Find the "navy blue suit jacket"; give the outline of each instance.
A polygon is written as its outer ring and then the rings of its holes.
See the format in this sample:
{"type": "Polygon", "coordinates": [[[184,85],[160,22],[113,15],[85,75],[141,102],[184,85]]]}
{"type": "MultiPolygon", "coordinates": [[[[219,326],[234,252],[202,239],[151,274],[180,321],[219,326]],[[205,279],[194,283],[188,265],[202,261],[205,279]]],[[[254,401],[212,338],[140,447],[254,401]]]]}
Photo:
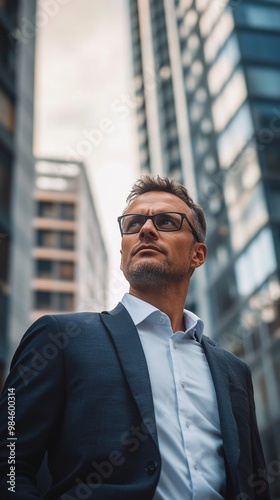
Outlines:
{"type": "MultiPolygon", "coordinates": [[[[52,482],[45,499],[146,500],[152,500],[159,478],[161,465],[150,382],[145,357],[137,331],[125,308],[120,303],[113,311],[101,313],[76,313],[42,317],[31,326],[24,336],[14,356],[10,374],[7,379],[1,398],[0,450],[0,467],[1,475],[0,498],[9,498],[7,475],[10,471],[9,456],[7,422],[7,402],[8,388],[14,388],[16,407],[15,431],[16,481],[15,493],[11,492],[11,498],[29,500],[40,498],[36,483],[36,475],[46,450],[52,482]]],[[[266,500],[270,498],[267,484],[260,473],[265,467],[256,421],[250,372],[246,364],[205,336],[202,343],[210,368],[216,392],[224,447],[228,487],[228,498],[239,500],[266,500]]]]}

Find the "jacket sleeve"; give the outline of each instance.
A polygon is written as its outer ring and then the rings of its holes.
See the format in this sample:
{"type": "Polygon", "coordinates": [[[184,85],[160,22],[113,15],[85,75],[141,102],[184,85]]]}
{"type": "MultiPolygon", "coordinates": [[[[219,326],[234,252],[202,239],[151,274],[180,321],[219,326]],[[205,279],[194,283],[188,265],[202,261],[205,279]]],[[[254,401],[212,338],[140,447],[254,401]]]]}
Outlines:
{"type": "Polygon", "coordinates": [[[59,418],[63,410],[65,390],[63,347],[66,342],[67,332],[60,332],[56,319],[51,316],[44,316],[35,322],[26,332],[12,360],[10,373],[4,386],[0,400],[0,498],[17,498],[29,500],[41,498],[37,488],[36,476],[47,448],[55,437],[59,424],[59,418]]]}

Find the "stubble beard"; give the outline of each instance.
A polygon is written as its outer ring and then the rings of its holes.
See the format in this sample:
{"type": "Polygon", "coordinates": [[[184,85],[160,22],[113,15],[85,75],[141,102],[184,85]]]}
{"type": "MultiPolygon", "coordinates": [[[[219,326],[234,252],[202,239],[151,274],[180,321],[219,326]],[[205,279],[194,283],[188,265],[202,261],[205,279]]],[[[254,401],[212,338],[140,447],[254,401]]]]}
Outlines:
{"type": "Polygon", "coordinates": [[[132,287],[143,289],[151,289],[158,290],[161,288],[173,285],[186,277],[187,272],[172,269],[172,267],[167,262],[163,263],[155,262],[139,262],[136,264],[131,264],[124,272],[125,277],[132,287]]]}

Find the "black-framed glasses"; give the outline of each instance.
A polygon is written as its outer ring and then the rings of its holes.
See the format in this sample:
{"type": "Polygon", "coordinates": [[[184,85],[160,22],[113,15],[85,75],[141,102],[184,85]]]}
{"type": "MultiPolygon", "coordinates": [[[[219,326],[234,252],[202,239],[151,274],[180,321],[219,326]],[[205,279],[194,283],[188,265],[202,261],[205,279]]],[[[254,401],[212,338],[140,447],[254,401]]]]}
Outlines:
{"type": "Polygon", "coordinates": [[[151,219],[155,227],[158,231],[169,232],[179,231],[181,229],[184,218],[186,220],[189,226],[196,241],[199,242],[199,237],[197,232],[193,225],[188,218],[185,213],[173,212],[161,212],[153,215],[137,214],[127,214],[120,216],[117,218],[122,236],[127,235],[139,233],[147,220],[151,219]]]}

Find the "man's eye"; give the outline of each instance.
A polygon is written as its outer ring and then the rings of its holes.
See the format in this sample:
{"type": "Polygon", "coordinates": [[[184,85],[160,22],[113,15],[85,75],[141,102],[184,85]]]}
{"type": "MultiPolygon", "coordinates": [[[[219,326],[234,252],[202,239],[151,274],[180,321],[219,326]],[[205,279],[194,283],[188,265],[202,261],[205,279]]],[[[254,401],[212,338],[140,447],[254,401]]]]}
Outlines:
{"type": "Polygon", "coordinates": [[[126,231],[133,230],[140,228],[142,225],[141,221],[143,220],[139,218],[134,217],[136,218],[129,219],[126,224],[126,231]]]}
{"type": "Polygon", "coordinates": [[[157,223],[159,226],[164,227],[175,227],[177,226],[177,222],[176,221],[173,217],[164,215],[158,218],[157,223]]]}

